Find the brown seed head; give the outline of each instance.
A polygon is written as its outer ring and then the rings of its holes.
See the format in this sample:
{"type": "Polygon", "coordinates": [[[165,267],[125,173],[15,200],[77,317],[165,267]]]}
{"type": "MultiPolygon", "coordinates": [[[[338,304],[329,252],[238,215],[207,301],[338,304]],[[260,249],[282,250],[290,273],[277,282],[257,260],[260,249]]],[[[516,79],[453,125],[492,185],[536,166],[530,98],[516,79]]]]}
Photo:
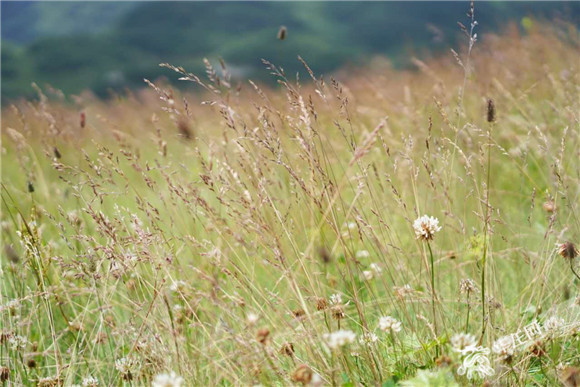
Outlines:
{"type": "Polygon", "coordinates": [[[546,354],[544,348],[544,346],[542,342],[538,340],[529,347],[529,350],[532,355],[536,357],[541,357],[545,355],[546,354]]]}
{"type": "Polygon", "coordinates": [[[299,319],[305,316],[305,311],[302,309],[297,309],[292,311],[292,314],[294,317],[299,319]]]}
{"type": "Polygon", "coordinates": [[[309,384],[312,381],[313,373],[312,371],[307,365],[303,364],[296,368],[292,376],[292,381],[305,385],[309,384]]]}
{"type": "Polygon", "coordinates": [[[543,203],[543,208],[547,213],[551,213],[555,212],[556,208],[555,203],[552,201],[550,200],[543,203]]]}
{"type": "Polygon", "coordinates": [[[494,103],[492,99],[488,99],[487,106],[487,122],[491,123],[495,121],[495,107],[494,103]]]}
{"type": "Polygon", "coordinates": [[[36,368],[37,364],[34,358],[29,358],[26,363],[29,368],[36,368]]]}
{"type": "Polygon", "coordinates": [[[281,26],[279,29],[277,36],[278,39],[281,40],[285,40],[285,39],[287,35],[287,30],[286,26],[281,26]]]}
{"type": "Polygon", "coordinates": [[[338,305],[336,305],[331,308],[332,317],[335,319],[339,320],[345,318],[345,314],[343,309],[342,306],[338,305]]]}
{"type": "Polygon", "coordinates": [[[569,242],[569,241],[559,245],[558,252],[562,257],[566,258],[571,260],[578,256],[578,250],[575,245],[571,242],[569,242]]]}
{"type": "Polygon", "coordinates": [[[328,307],[328,303],[326,299],[324,298],[318,297],[316,300],[316,309],[319,311],[324,310],[328,307]]]}
{"type": "Polygon", "coordinates": [[[86,115],[84,111],[80,113],[80,127],[83,128],[85,127],[86,123],[86,115]]]}
{"type": "Polygon", "coordinates": [[[292,357],[294,354],[294,348],[293,343],[289,342],[287,342],[283,344],[280,349],[280,354],[292,357]]]}
{"type": "Polygon", "coordinates": [[[256,338],[258,341],[264,345],[267,343],[268,336],[270,335],[270,331],[266,328],[262,328],[257,331],[256,338]]]}
{"type": "Polygon", "coordinates": [[[561,373],[560,378],[564,386],[569,387],[576,387],[580,386],[580,368],[571,366],[567,366],[569,367],[564,368],[561,373]]]}
{"type": "Polygon", "coordinates": [[[452,364],[452,360],[449,356],[443,355],[442,355],[435,360],[437,366],[440,367],[447,367],[451,365],[452,364]]]}
{"type": "Polygon", "coordinates": [[[4,382],[10,379],[10,371],[8,367],[0,367],[0,382],[4,382]]]}
{"type": "Polygon", "coordinates": [[[331,262],[331,256],[327,249],[324,247],[320,247],[319,250],[319,256],[323,263],[327,264],[331,262]]]}

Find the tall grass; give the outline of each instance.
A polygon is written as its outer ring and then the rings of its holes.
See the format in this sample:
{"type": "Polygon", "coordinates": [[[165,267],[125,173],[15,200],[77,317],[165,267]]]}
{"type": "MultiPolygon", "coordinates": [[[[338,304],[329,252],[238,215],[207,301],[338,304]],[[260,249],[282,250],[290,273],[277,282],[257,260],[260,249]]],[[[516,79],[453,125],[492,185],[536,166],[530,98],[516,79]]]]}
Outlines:
{"type": "Polygon", "coordinates": [[[93,385],[147,385],[153,381],[189,385],[372,385],[479,384],[485,380],[502,385],[548,385],[578,381],[579,282],[570,268],[577,268],[577,257],[560,257],[556,244],[580,240],[580,155],[578,33],[571,25],[535,26],[523,35],[514,27],[501,36],[489,36],[461,52],[469,57],[468,73],[457,64],[462,54],[417,63],[417,70],[396,71],[387,67],[359,69],[340,81],[316,76],[305,64],[310,80],[297,82],[272,63],[264,63],[282,87],[273,91],[250,82],[237,85],[228,75],[226,64],[216,70],[208,62],[206,78],[166,64],[202,92],[200,98],[150,81],[150,89],[102,103],[87,94],[75,97],[72,105],[41,93],[38,102],[21,102],[2,110],[2,221],[0,377],[5,385],[93,385]],[[417,237],[414,221],[424,214],[437,218],[442,229],[426,241],[417,237]],[[487,99],[495,104],[493,129],[487,121],[487,99]]]}

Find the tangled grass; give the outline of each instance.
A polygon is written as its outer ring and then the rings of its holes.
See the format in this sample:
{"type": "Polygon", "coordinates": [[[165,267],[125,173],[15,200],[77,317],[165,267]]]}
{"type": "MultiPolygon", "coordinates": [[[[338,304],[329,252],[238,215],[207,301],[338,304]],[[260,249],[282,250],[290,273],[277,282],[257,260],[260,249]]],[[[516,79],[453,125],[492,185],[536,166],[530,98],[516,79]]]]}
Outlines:
{"type": "Polygon", "coordinates": [[[265,62],[282,87],[273,91],[251,83],[234,84],[225,68],[214,70],[208,62],[207,81],[170,65],[164,65],[203,89],[202,98],[149,82],[152,89],[103,102],[84,94],[65,104],[59,94],[9,106],[2,111],[2,244],[0,307],[0,378],[5,385],[291,385],[462,385],[489,382],[500,385],[578,385],[580,306],[577,247],[580,236],[580,144],[578,34],[573,26],[535,26],[523,36],[515,28],[477,43],[472,30],[465,29],[469,44],[459,53],[425,62],[415,60],[417,71],[395,71],[385,65],[354,71],[341,82],[316,77],[305,64],[309,82],[291,81],[281,68],[265,62]]]}

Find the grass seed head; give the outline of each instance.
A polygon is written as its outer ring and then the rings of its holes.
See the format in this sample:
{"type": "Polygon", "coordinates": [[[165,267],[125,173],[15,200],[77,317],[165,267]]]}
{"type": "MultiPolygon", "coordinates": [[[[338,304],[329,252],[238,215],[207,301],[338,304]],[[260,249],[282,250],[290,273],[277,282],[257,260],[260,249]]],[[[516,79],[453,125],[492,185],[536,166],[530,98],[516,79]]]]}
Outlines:
{"type": "Polygon", "coordinates": [[[495,107],[494,103],[492,99],[488,99],[487,104],[487,122],[491,123],[495,121],[495,116],[496,114],[495,107]]]}

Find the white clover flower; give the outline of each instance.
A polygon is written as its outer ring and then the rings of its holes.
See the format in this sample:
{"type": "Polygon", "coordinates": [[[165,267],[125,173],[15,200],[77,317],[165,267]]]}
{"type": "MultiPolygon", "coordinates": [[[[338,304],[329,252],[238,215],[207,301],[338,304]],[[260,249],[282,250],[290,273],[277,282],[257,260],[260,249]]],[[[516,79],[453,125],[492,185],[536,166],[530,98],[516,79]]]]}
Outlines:
{"type": "Polygon", "coordinates": [[[126,375],[135,375],[139,373],[141,366],[139,360],[134,357],[130,356],[128,357],[120,358],[115,361],[115,367],[121,374],[126,375]]]}
{"type": "Polygon", "coordinates": [[[438,219],[434,217],[423,215],[415,220],[413,224],[414,231],[415,229],[416,238],[421,240],[428,241],[433,239],[435,233],[441,230],[438,219]]]}
{"type": "Polygon", "coordinates": [[[375,273],[374,274],[378,275],[382,273],[382,269],[380,265],[376,263],[371,263],[369,266],[370,270],[375,273]]]}
{"type": "Polygon", "coordinates": [[[259,320],[259,315],[255,314],[257,313],[249,312],[246,317],[248,324],[253,325],[259,320]]]}
{"type": "Polygon", "coordinates": [[[450,341],[453,350],[463,355],[474,351],[477,346],[477,342],[475,336],[471,334],[459,333],[452,336],[450,341]]]}
{"type": "Polygon", "coordinates": [[[337,293],[330,296],[330,303],[333,305],[341,305],[342,303],[342,296],[339,294],[337,293]]]}
{"type": "Polygon", "coordinates": [[[95,387],[99,385],[99,383],[98,379],[93,377],[94,376],[87,376],[89,377],[85,377],[82,381],[82,387],[95,387]]]}
{"type": "Polygon", "coordinates": [[[28,342],[27,338],[24,337],[19,335],[13,335],[15,336],[10,336],[8,339],[8,343],[11,349],[14,350],[23,350],[28,342]]]}
{"type": "Polygon", "coordinates": [[[369,270],[362,271],[363,277],[366,281],[369,281],[373,279],[374,277],[374,272],[369,270]]]}
{"type": "Polygon", "coordinates": [[[367,258],[370,257],[370,253],[366,250],[358,250],[355,255],[357,259],[367,258]]]}
{"type": "Polygon", "coordinates": [[[184,379],[173,371],[169,373],[165,374],[160,374],[156,375],[152,383],[152,387],[181,387],[184,383],[184,379]]]}
{"type": "Polygon", "coordinates": [[[508,336],[503,336],[494,341],[492,345],[492,351],[503,358],[509,357],[513,355],[515,350],[515,341],[512,335],[506,335],[508,336]]]}
{"type": "Polygon", "coordinates": [[[460,375],[466,375],[469,380],[471,380],[477,377],[482,378],[494,375],[495,371],[492,367],[488,357],[489,349],[481,346],[474,348],[473,352],[465,357],[461,365],[456,372],[460,375]]]}
{"type": "Polygon", "coordinates": [[[546,331],[551,332],[558,330],[558,329],[565,324],[564,320],[555,316],[551,316],[551,317],[547,319],[544,323],[544,328],[546,331]]]}
{"type": "Polygon", "coordinates": [[[310,386],[317,387],[322,386],[324,383],[323,379],[321,377],[318,373],[313,373],[312,378],[310,382],[310,386]]]}
{"type": "Polygon", "coordinates": [[[335,349],[346,345],[352,343],[356,340],[356,334],[349,330],[340,330],[333,332],[324,334],[323,338],[330,349],[335,349]]]}
{"type": "Polygon", "coordinates": [[[174,282],[173,282],[170,287],[170,291],[175,292],[182,292],[186,289],[187,283],[181,280],[179,280],[174,282]]]}
{"type": "Polygon", "coordinates": [[[359,339],[359,342],[362,344],[369,344],[378,341],[378,336],[374,333],[370,332],[366,332],[368,333],[364,333],[359,339]]]}
{"type": "Polygon", "coordinates": [[[394,318],[390,316],[385,316],[387,317],[381,317],[379,320],[379,329],[385,332],[396,333],[400,331],[401,331],[401,326],[402,326],[401,322],[394,318]]]}
{"type": "Polygon", "coordinates": [[[14,299],[7,302],[4,307],[6,309],[13,311],[19,307],[20,303],[20,301],[16,299],[14,299]]]}

